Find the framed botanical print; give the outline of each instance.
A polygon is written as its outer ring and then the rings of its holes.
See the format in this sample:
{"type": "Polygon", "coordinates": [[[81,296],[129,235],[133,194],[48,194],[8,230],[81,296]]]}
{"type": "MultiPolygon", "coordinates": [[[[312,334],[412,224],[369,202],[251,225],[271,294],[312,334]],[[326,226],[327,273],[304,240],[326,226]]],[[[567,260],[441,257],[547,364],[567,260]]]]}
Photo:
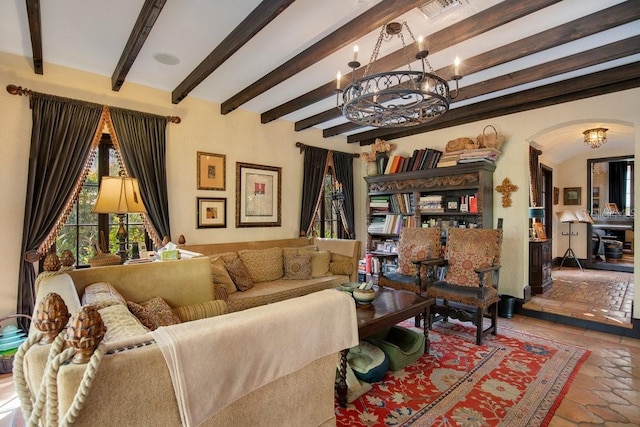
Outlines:
{"type": "Polygon", "coordinates": [[[226,156],[222,154],[218,154],[201,152],[197,152],[197,172],[198,190],[219,190],[224,191],[226,186],[226,178],[225,180],[226,170],[225,164],[226,160],[226,156]]]}
{"type": "Polygon", "coordinates": [[[211,198],[197,197],[197,228],[226,228],[226,198],[211,198]]]}
{"type": "Polygon", "coordinates": [[[236,166],[236,227],[268,227],[281,225],[281,168],[238,162],[236,166]]]}

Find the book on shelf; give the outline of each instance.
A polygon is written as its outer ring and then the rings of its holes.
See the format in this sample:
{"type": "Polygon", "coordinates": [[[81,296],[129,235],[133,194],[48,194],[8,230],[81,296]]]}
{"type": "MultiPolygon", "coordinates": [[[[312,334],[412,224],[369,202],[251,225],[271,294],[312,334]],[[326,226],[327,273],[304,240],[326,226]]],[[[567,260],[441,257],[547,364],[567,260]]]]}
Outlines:
{"type": "Polygon", "coordinates": [[[390,158],[386,167],[384,170],[384,174],[391,174],[435,168],[444,152],[434,149],[426,148],[424,149],[417,149],[413,151],[411,156],[401,155],[394,155],[390,158]]]}

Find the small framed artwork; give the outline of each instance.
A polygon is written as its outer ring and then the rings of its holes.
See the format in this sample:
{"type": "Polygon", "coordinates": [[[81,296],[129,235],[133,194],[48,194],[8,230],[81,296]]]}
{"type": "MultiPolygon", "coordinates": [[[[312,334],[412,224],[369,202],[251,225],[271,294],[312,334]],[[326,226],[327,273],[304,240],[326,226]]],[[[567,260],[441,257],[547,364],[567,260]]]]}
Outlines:
{"type": "Polygon", "coordinates": [[[281,225],[281,168],[236,162],[236,227],[269,227],[281,225]]]}
{"type": "Polygon", "coordinates": [[[448,197],[446,198],[445,199],[445,204],[444,209],[445,207],[445,212],[457,212],[459,209],[459,201],[457,198],[453,197],[448,197]]]}
{"type": "Polygon", "coordinates": [[[226,206],[227,198],[211,198],[197,197],[197,228],[226,228],[226,206]]]}
{"type": "Polygon", "coordinates": [[[541,222],[536,222],[534,225],[536,238],[540,240],[545,240],[547,239],[546,232],[544,226],[541,222]]]}
{"type": "Polygon", "coordinates": [[[568,187],[563,189],[564,205],[581,205],[581,187],[568,187]]]}
{"type": "Polygon", "coordinates": [[[599,197],[600,195],[600,187],[593,187],[592,197],[599,197]]]}
{"type": "Polygon", "coordinates": [[[218,154],[201,152],[197,152],[197,182],[198,190],[219,190],[224,191],[226,186],[226,181],[225,177],[226,173],[226,169],[225,164],[226,160],[226,156],[222,154],[218,154]]]}

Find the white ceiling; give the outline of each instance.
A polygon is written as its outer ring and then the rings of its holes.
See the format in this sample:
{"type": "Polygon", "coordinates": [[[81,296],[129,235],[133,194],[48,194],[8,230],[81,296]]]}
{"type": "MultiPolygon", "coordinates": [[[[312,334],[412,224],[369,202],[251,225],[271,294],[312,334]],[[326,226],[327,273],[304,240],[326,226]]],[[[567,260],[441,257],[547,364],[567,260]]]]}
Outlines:
{"type": "MultiPolygon", "coordinates": [[[[188,95],[220,104],[373,6],[381,0],[296,0],[274,20],[234,54],[188,95]]],[[[171,102],[170,94],[189,74],[261,1],[257,0],[184,0],[167,1],[124,83],[136,83],[168,91],[167,103],[171,102]],[[174,55],[181,61],[176,66],[164,65],[153,59],[157,53],[174,55]]],[[[45,76],[48,62],[111,77],[143,5],[144,0],[56,0],[40,2],[45,76]]],[[[617,4],[623,0],[566,0],[429,56],[430,63],[436,70],[451,64],[455,56],[464,59],[617,4]]],[[[352,46],[348,45],[239,107],[261,114],[334,79],[338,70],[344,75],[350,71],[346,64],[352,57],[352,46]]],[[[462,91],[469,85],[636,35],[640,35],[639,20],[464,77],[460,82],[462,91]]],[[[24,0],[5,0],[0,3],[0,51],[32,58],[28,20],[24,0]]],[[[429,20],[416,8],[396,19],[408,23],[415,35],[424,35],[428,44],[428,35],[502,2],[498,0],[461,0],[462,5],[429,20]]],[[[639,54],[549,79],[453,104],[453,108],[592,72],[638,61],[639,54]]],[[[550,148],[566,146],[567,141],[579,140],[586,125],[581,122],[537,136],[536,143],[550,148]]],[[[297,121],[335,106],[335,98],[328,98],[283,117],[288,120],[297,121]]],[[[375,43],[379,29],[358,40],[361,62],[366,63],[375,43]]],[[[614,123],[608,123],[611,133],[632,144],[633,129],[614,123]]],[[[345,122],[340,118],[316,126],[326,128],[345,122]]],[[[383,46],[380,57],[399,48],[383,46]]],[[[572,153],[558,152],[564,157],[572,153]]]]}

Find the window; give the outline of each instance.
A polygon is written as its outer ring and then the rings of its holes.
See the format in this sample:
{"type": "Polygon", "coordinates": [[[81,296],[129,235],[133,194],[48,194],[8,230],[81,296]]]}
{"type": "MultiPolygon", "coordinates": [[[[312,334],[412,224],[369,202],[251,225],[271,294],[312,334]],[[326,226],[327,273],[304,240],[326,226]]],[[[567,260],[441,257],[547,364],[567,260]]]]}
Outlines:
{"type": "Polygon", "coordinates": [[[320,206],[313,221],[312,227],[313,235],[326,238],[340,238],[343,229],[340,214],[337,210],[340,202],[333,199],[334,179],[331,173],[325,174],[320,206]]]}
{"type": "MultiPolygon", "coordinates": [[[[116,237],[118,226],[118,218],[116,214],[96,214],[91,212],[97,198],[100,180],[101,176],[116,176],[121,169],[119,157],[108,134],[103,134],[97,153],[97,161],[93,161],[77,200],[70,212],[67,221],[58,234],[54,250],[58,253],[66,249],[71,250],[76,260],[76,266],[87,266],[89,259],[95,255],[94,245],[99,245],[101,233],[109,246],[108,251],[115,254],[118,250],[118,243],[116,237]]],[[[125,216],[125,225],[128,235],[128,242],[139,242],[142,249],[150,246],[150,242],[145,230],[141,214],[130,214],[125,216]]]]}

